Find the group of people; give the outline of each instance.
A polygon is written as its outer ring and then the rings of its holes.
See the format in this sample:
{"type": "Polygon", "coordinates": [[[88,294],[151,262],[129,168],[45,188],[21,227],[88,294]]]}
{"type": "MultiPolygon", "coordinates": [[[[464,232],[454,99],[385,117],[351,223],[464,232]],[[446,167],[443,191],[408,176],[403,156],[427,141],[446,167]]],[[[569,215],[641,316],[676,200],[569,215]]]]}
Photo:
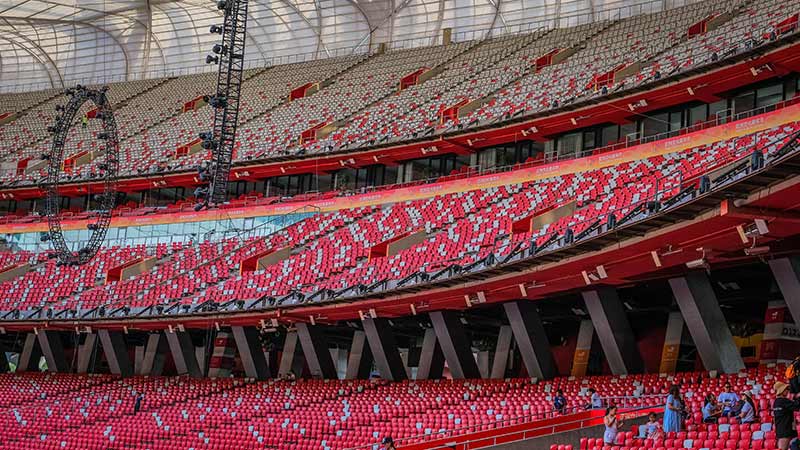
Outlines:
{"type": "Polygon", "coordinates": [[[724,390],[717,398],[712,394],[708,394],[704,400],[704,405],[702,408],[703,423],[716,423],[719,417],[730,417],[738,419],[739,423],[751,423],[755,421],[757,414],[757,409],[750,392],[745,391],[741,395],[741,397],[732,391],[730,383],[726,383],[724,390]]]}
{"type": "MultiPolygon", "coordinates": [[[[719,417],[727,417],[734,418],[742,424],[755,422],[757,415],[757,409],[750,392],[743,392],[740,397],[733,391],[730,383],[726,383],[723,391],[717,397],[710,393],[705,397],[702,412],[704,423],[716,423],[719,417]]],[[[665,404],[663,416],[663,425],[659,422],[655,413],[651,413],[645,429],[646,439],[658,439],[665,433],[681,431],[684,419],[689,416],[679,385],[672,385],[669,391],[665,404]]],[[[622,421],[617,415],[617,407],[611,404],[606,410],[604,418],[604,443],[613,445],[617,436],[617,431],[622,425],[622,421]]]]}
{"type": "MultiPolygon", "coordinates": [[[[553,398],[553,410],[562,415],[566,414],[567,412],[568,401],[561,389],[557,389],[556,394],[553,398]]],[[[589,388],[587,391],[590,397],[589,403],[585,405],[584,409],[601,409],[603,406],[603,400],[597,391],[593,388],[589,388]]]]}

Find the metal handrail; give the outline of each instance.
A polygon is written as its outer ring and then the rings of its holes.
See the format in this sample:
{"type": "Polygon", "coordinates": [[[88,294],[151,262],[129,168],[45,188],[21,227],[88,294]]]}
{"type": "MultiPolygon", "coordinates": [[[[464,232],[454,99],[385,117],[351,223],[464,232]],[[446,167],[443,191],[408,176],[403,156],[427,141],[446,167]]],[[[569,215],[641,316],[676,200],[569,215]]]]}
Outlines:
{"type": "MultiPolygon", "coordinates": [[[[574,406],[567,409],[568,413],[563,413],[555,409],[535,414],[530,414],[497,420],[489,424],[482,423],[464,427],[447,430],[441,432],[409,436],[394,440],[396,445],[401,443],[418,444],[420,440],[430,441],[465,435],[475,432],[482,431],[488,426],[491,431],[505,426],[527,424],[542,420],[579,414],[594,409],[585,406],[574,406]]],[[[601,397],[605,405],[613,404],[623,409],[632,408],[627,403],[632,400],[651,399],[665,399],[668,394],[654,394],[641,396],[615,396],[601,397]]],[[[376,443],[372,443],[350,448],[346,450],[361,450],[372,449],[376,443]]],[[[571,422],[559,422],[560,425],[571,422]]]]}

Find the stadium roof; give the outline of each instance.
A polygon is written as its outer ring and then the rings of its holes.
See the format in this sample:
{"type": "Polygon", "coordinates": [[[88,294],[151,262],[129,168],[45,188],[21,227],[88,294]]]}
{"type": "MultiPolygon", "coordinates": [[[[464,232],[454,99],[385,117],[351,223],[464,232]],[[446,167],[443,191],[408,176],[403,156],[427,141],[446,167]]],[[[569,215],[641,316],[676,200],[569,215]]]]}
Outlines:
{"type": "MultiPolygon", "coordinates": [[[[26,90],[59,87],[77,82],[116,81],[209,70],[201,61],[217,37],[208,33],[209,25],[220,22],[221,15],[212,0],[6,0],[0,3],[0,90],[26,90]]],[[[455,40],[479,39],[491,34],[501,34],[556,24],[564,26],[601,19],[611,13],[624,15],[676,6],[676,2],[664,0],[633,6],[634,0],[250,0],[247,59],[250,65],[257,66],[362,52],[383,42],[391,42],[392,48],[436,44],[443,28],[452,28],[455,40]]]]}

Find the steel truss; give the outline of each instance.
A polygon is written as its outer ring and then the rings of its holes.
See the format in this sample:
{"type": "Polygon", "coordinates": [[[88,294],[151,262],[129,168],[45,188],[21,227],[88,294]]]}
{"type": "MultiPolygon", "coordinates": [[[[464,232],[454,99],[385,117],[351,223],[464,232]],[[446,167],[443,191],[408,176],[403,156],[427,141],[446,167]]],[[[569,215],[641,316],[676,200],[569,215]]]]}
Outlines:
{"type": "Polygon", "coordinates": [[[81,265],[91,260],[97,253],[105,239],[117,198],[116,186],[119,167],[119,141],[116,123],[111,105],[106,94],[108,88],[90,89],[79,85],[75,88],[66,89],[65,94],[70,98],[67,104],[56,106],[57,114],[55,124],[47,129],[52,135],[52,144],[49,156],[47,177],[41,188],[46,192],[45,204],[49,233],[42,240],[50,240],[55,251],[54,255],[60,265],[81,265]],[[103,182],[103,191],[95,196],[96,208],[93,212],[93,221],[86,226],[92,231],[88,244],[74,253],[66,242],[61,225],[59,185],[63,171],[65,142],[82,105],[89,100],[96,106],[96,114],[94,120],[102,120],[102,131],[97,134],[98,139],[105,142],[104,146],[97,150],[102,161],[94,161],[103,182]]]}
{"type": "Polygon", "coordinates": [[[216,5],[224,12],[224,21],[221,27],[212,25],[211,33],[222,33],[222,43],[214,46],[213,51],[217,56],[208,55],[207,63],[217,62],[219,66],[216,94],[208,99],[210,104],[214,109],[213,133],[201,133],[204,148],[212,150],[212,163],[209,169],[209,185],[207,197],[208,204],[217,205],[225,201],[236,139],[241,89],[243,77],[248,0],[223,0],[216,5]]]}

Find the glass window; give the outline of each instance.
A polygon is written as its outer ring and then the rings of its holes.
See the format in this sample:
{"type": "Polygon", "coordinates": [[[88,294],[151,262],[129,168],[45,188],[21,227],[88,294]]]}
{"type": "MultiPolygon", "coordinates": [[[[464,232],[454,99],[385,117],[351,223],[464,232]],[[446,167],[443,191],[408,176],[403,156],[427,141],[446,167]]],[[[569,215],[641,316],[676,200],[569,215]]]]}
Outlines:
{"type": "Polygon", "coordinates": [[[669,130],[669,115],[666,113],[661,113],[659,114],[655,114],[651,116],[644,119],[643,124],[643,136],[650,136],[658,134],[663,133],[669,130]]]}
{"type": "Polygon", "coordinates": [[[594,130],[585,131],[583,135],[583,149],[586,150],[592,149],[596,147],[596,134],[594,130]]]}
{"type": "Polygon", "coordinates": [[[681,129],[683,126],[683,111],[678,111],[669,113],[669,131],[673,131],[681,129]]]}
{"type": "Polygon", "coordinates": [[[761,88],[756,91],[756,107],[760,107],[775,104],[783,100],[783,84],[777,84],[767,87],[761,88]]]}
{"type": "Polygon", "coordinates": [[[729,108],[727,99],[723,99],[713,103],[709,105],[708,118],[710,120],[714,120],[716,119],[723,120],[727,118],[729,114],[725,111],[729,108]]]}
{"type": "Polygon", "coordinates": [[[688,112],[689,114],[688,125],[694,125],[698,123],[705,122],[708,116],[708,105],[702,104],[690,108],[688,112]]]}
{"type": "Polygon", "coordinates": [[[578,151],[581,145],[581,141],[582,133],[578,132],[564,135],[558,139],[558,154],[559,158],[568,157],[574,156],[578,151]]]}
{"type": "Polygon", "coordinates": [[[743,93],[736,96],[733,101],[733,109],[735,115],[742,112],[748,111],[753,109],[755,104],[755,93],[752,91],[743,93]]]}
{"type": "Polygon", "coordinates": [[[615,125],[609,125],[601,128],[601,133],[600,146],[606,146],[618,142],[619,138],[619,126],[615,125]]]}

